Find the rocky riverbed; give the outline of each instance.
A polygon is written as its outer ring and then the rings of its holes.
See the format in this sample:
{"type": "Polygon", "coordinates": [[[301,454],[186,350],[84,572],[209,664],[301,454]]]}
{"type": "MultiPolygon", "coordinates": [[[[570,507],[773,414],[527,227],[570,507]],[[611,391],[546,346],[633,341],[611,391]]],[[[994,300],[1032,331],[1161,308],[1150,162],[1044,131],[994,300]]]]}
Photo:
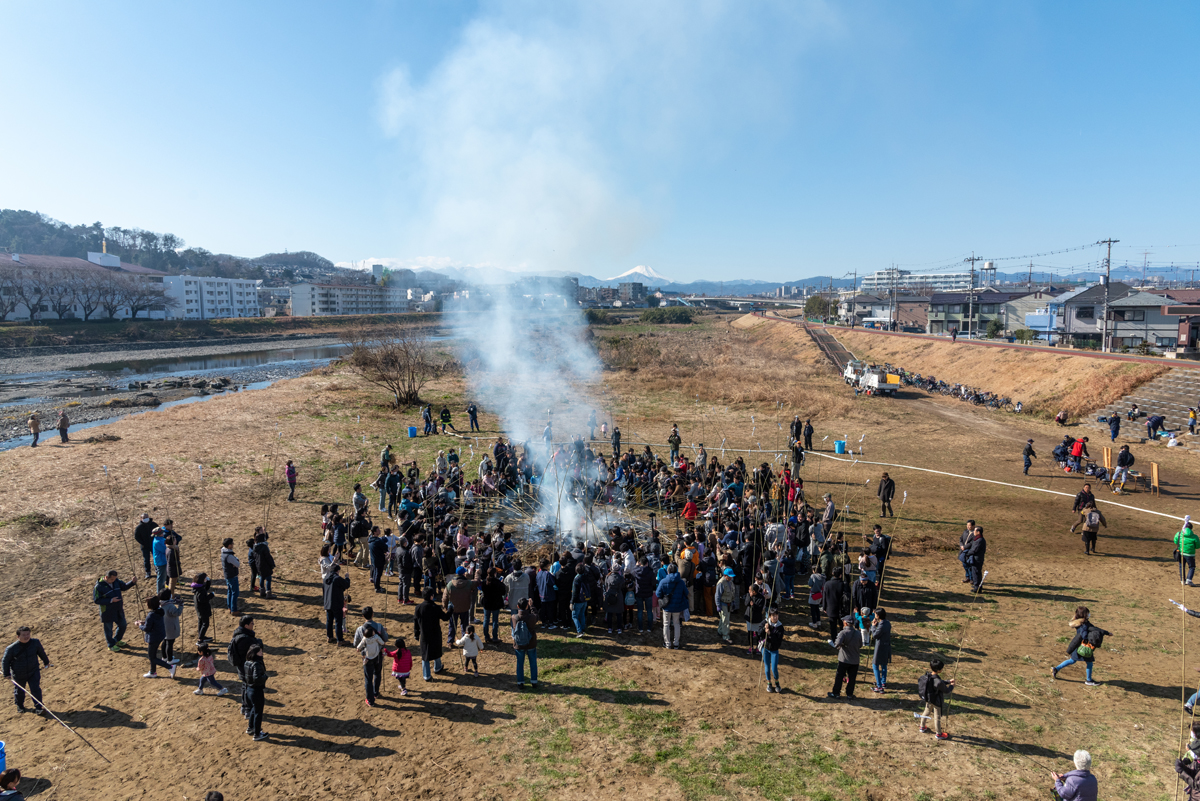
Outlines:
{"type": "Polygon", "coordinates": [[[73,426],[117,417],[160,407],[164,404],[267,385],[276,381],[303,375],[328,360],[281,363],[230,371],[217,376],[169,376],[149,381],[131,382],[127,379],[86,376],[21,386],[27,402],[16,401],[0,407],[0,442],[28,436],[27,419],[34,410],[40,415],[44,431],[55,426],[59,409],[65,409],[73,426]]]}
{"type": "Polygon", "coordinates": [[[81,369],[93,365],[136,360],[140,362],[175,360],[213,356],[220,356],[264,350],[294,347],[315,348],[343,345],[343,339],[336,336],[294,336],[283,338],[228,339],[215,342],[180,345],[132,343],[128,346],[115,345],[104,348],[97,346],[71,346],[18,349],[14,352],[0,351],[0,374],[23,375],[45,372],[81,369]]]}

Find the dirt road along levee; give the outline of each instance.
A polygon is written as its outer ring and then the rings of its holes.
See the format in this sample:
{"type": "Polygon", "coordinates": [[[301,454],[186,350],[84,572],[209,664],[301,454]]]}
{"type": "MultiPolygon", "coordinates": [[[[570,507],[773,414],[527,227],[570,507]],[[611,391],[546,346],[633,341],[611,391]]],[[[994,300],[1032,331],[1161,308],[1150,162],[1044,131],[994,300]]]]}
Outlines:
{"type": "Polygon", "coordinates": [[[856,357],[832,336],[827,330],[806,324],[807,331],[840,374],[844,372],[847,363],[856,357]]]}

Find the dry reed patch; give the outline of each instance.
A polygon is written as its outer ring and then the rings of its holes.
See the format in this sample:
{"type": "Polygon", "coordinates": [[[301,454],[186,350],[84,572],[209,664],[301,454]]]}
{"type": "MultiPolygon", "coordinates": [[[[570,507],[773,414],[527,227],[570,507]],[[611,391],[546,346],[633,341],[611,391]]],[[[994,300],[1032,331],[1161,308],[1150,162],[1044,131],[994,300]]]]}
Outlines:
{"type": "MultiPolygon", "coordinates": [[[[778,405],[812,416],[844,416],[850,412],[853,401],[841,393],[824,391],[835,382],[821,354],[805,333],[756,326],[748,332],[737,329],[741,318],[724,330],[708,331],[675,330],[621,334],[618,329],[596,339],[599,356],[610,372],[605,377],[610,382],[622,376],[639,393],[675,392],[699,402],[727,405],[778,405]]],[[[785,325],[750,317],[752,321],[772,326],[785,325]]]]}

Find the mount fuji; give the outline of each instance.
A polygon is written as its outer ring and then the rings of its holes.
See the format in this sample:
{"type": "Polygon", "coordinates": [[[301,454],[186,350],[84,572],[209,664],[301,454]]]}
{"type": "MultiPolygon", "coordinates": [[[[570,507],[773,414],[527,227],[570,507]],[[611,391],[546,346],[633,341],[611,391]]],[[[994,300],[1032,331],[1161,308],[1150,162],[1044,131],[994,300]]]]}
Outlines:
{"type": "Polygon", "coordinates": [[[643,278],[668,284],[673,282],[668,278],[655,271],[650,267],[643,265],[639,265],[617,276],[607,279],[609,281],[618,281],[622,279],[633,278],[643,278]]]}

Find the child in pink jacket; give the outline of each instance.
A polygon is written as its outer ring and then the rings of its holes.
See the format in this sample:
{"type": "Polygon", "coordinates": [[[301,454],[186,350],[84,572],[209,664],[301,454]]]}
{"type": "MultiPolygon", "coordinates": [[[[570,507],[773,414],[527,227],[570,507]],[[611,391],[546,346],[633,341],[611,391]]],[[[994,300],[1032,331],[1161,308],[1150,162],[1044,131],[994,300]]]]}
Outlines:
{"type": "Polygon", "coordinates": [[[392,674],[397,680],[403,697],[408,694],[406,685],[412,666],[412,652],[405,647],[405,639],[397,637],[395,641],[396,649],[383,649],[386,655],[393,658],[392,674]]]}

